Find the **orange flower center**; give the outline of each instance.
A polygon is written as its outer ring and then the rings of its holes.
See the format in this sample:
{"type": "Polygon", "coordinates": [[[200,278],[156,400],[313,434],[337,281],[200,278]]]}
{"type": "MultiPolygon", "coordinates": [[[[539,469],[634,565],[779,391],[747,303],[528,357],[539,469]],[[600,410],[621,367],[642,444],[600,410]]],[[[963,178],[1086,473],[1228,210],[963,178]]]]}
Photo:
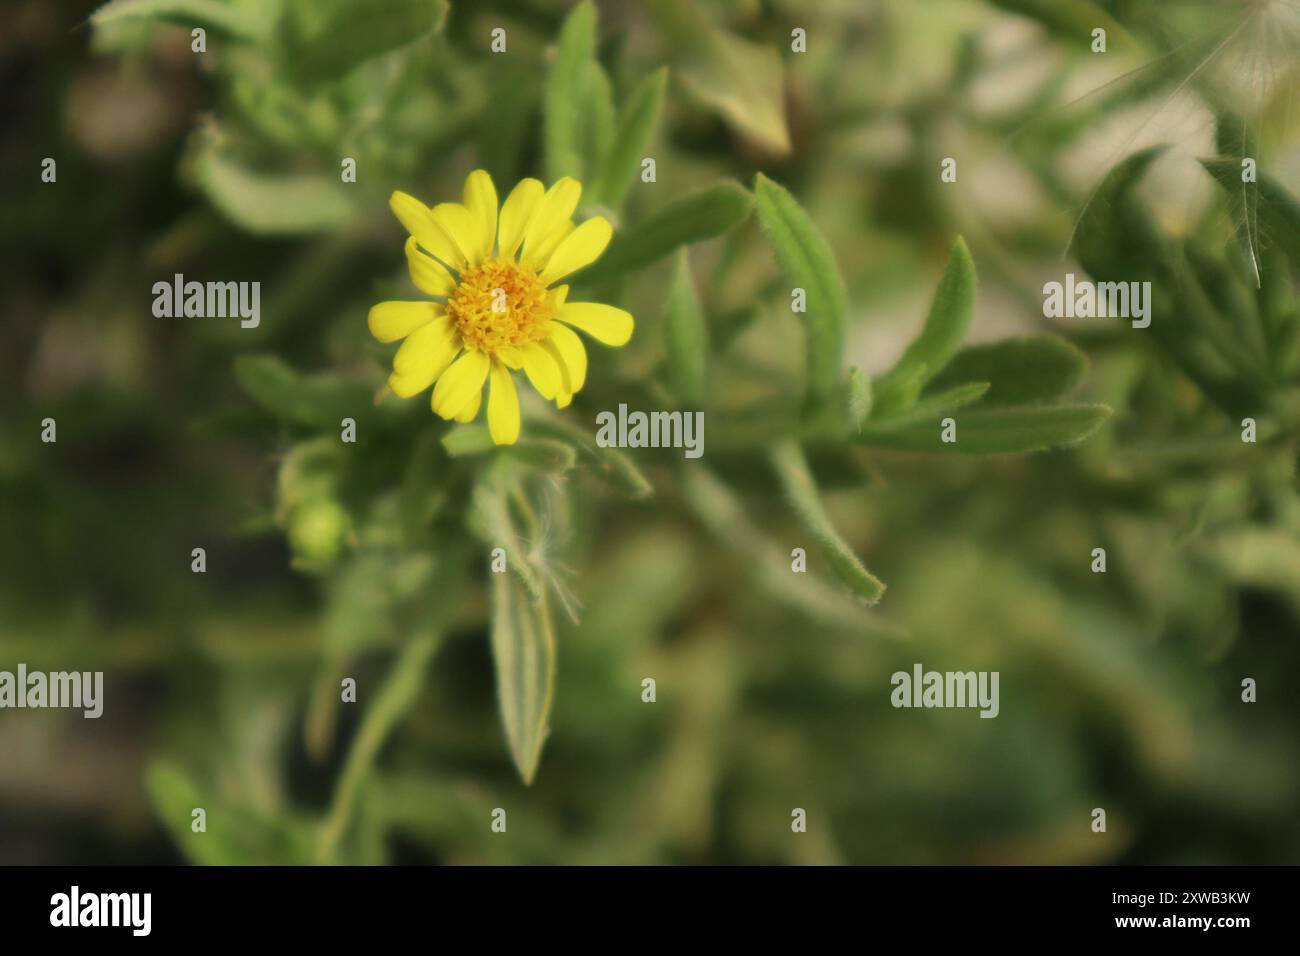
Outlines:
{"type": "Polygon", "coordinates": [[[490,354],[508,346],[519,347],[546,337],[542,328],[555,314],[548,291],[535,273],[521,269],[515,261],[508,259],[489,259],[462,272],[458,284],[448,300],[448,311],[467,344],[490,354]]]}

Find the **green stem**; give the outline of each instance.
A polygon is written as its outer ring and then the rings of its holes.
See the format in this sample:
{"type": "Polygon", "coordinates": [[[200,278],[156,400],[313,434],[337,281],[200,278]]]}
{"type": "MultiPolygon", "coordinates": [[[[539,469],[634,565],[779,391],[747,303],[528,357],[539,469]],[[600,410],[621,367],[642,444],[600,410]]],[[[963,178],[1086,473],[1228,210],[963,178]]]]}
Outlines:
{"type": "Polygon", "coordinates": [[[329,813],[322,829],[318,849],[321,863],[333,862],[340,841],[352,816],[358,792],[372,768],[382,745],[415,701],[422,683],[426,666],[441,642],[441,634],[427,634],[410,641],[395,662],[374,704],[366,714],[343,768],[329,813]]]}

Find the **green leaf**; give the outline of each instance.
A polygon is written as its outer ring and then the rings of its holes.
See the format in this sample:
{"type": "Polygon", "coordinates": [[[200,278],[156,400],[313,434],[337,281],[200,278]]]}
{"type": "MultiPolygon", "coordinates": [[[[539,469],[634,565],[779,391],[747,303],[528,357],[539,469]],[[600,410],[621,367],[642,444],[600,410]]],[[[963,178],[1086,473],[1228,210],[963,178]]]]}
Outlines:
{"type": "Polygon", "coordinates": [[[882,426],[893,427],[912,422],[931,422],[946,414],[971,405],[983,398],[990,389],[990,382],[968,382],[948,389],[925,395],[907,408],[887,416],[879,415],[873,417],[872,423],[882,426]]]}
{"type": "Polygon", "coordinates": [[[618,231],[602,258],[580,275],[583,283],[604,281],[653,263],[684,245],[712,238],[732,229],[749,217],[753,202],[751,194],[734,182],[724,181],[675,200],[640,224],[618,231]]]}
{"type": "Polygon", "coordinates": [[[941,440],[941,419],[937,416],[925,421],[908,421],[902,425],[871,424],[864,428],[859,440],[870,445],[903,450],[966,454],[1024,453],[1077,444],[1091,435],[1112,414],[1108,407],[1100,405],[1062,405],[982,409],[969,410],[953,416],[956,423],[956,442],[946,443],[941,440]]]}
{"type": "Polygon", "coordinates": [[[1258,173],[1256,184],[1242,183],[1241,159],[1211,159],[1202,161],[1203,165],[1233,201],[1239,216],[1254,216],[1253,229],[1269,243],[1283,249],[1294,266],[1300,266],[1300,202],[1272,177],[1258,173]]]}
{"type": "Polygon", "coordinates": [[[440,29],[449,9],[445,0],[291,0],[285,13],[283,29],[284,55],[294,73],[304,80],[311,82],[341,77],[362,62],[420,39],[440,29]]]}
{"type": "Polygon", "coordinates": [[[238,226],[250,232],[262,234],[293,234],[328,231],[349,224],[360,211],[347,186],[338,177],[317,173],[267,173],[251,170],[226,154],[209,139],[197,149],[195,167],[198,183],[216,208],[238,226]]]}
{"type": "Polygon", "coordinates": [[[781,186],[759,173],[754,181],[758,216],[774,248],[778,262],[793,287],[806,291],[806,311],[803,315],[807,344],[806,353],[808,395],[817,402],[834,394],[840,382],[847,295],[842,277],[827,241],[793,196],[781,186]]]}
{"type": "Polygon", "coordinates": [[[707,381],[708,339],[708,328],[702,313],[691,274],[687,251],[679,251],[665,310],[666,359],[669,379],[679,399],[689,408],[701,408],[704,402],[707,381]]]}
{"type": "Polygon", "coordinates": [[[612,447],[602,447],[596,443],[592,434],[564,421],[554,419],[547,421],[530,422],[530,429],[537,434],[550,435],[572,445],[579,452],[581,459],[593,467],[597,476],[602,478],[622,493],[634,499],[643,499],[652,496],[654,492],[653,486],[632,458],[623,450],[612,447]]]}
{"type": "Polygon", "coordinates": [[[1073,248],[1081,263],[1094,278],[1101,280],[1124,274],[1126,266],[1130,266],[1134,242],[1145,245],[1155,233],[1149,212],[1139,208],[1131,200],[1132,191],[1148,172],[1152,163],[1168,148],[1162,144],[1141,150],[1126,158],[1112,169],[1098,186],[1078,226],[1072,242],[1073,248]],[[1135,235],[1132,227],[1145,222],[1146,227],[1135,235]]]}
{"type": "Polygon", "coordinates": [[[688,94],[715,112],[734,130],[768,153],[782,157],[790,152],[791,146],[785,115],[785,83],[783,62],[777,49],[733,35],[714,26],[698,5],[667,0],[652,0],[649,6],[668,42],[678,54],[678,76],[688,94]]]}
{"type": "Polygon", "coordinates": [[[1152,211],[1136,195],[1134,189],[1167,146],[1157,146],[1136,153],[1117,165],[1099,186],[1076,232],[1073,249],[1086,270],[1097,281],[1150,281],[1155,292],[1154,317],[1148,333],[1210,400],[1236,419],[1258,409],[1262,382],[1228,364],[1242,364],[1235,341],[1226,353],[1216,337],[1214,351],[1206,348],[1206,338],[1221,335],[1180,249],[1160,231],[1152,211]],[[1188,335],[1193,329],[1202,334],[1188,335]]]}
{"type": "Polygon", "coordinates": [[[268,410],[296,424],[338,428],[343,417],[358,418],[373,407],[366,388],[331,375],[303,377],[274,355],[239,356],[235,363],[236,379],[245,391],[268,410]]]}
{"type": "Polygon", "coordinates": [[[963,382],[984,381],[992,384],[984,400],[986,405],[1017,405],[1056,400],[1072,392],[1078,385],[1087,369],[1088,361],[1085,354],[1068,341],[1056,335],[1026,335],[970,347],[960,351],[940,374],[930,382],[932,388],[948,387],[963,382]]]}
{"type": "Polygon", "coordinates": [[[567,16],[561,28],[556,55],[550,69],[546,87],[543,131],[545,168],[548,181],[552,182],[566,175],[583,180],[586,172],[583,145],[592,114],[589,92],[593,87],[596,35],[596,7],[588,0],[583,0],[567,16]]]}
{"type": "Polygon", "coordinates": [[[91,25],[98,28],[127,19],[152,19],[193,29],[199,27],[237,39],[254,41],[267,39],[271,32],[271,22],[266,15],[266,9],[247,4],[237,6],[218,0],[114,0],[101,6],[90,18],[91,25]]]}
{"type": "Polygon", "coordinates": [[[587,70],[586,98],[587,126],[582,132],[583,182],[592,182],[598,178],[604,159],[611,151],[616,135],[617,114],[614,106],[612,86],[604,69],[598,61],[592,61],[587,70]]]}
{"type": "Polygon", "coordinates": [[[799,445],[792,441],[783,441],[772,450],[770,458],[789,502],[818,543],[835,573],[862,601],[869,605],[877,603],[884,593],[885,585],[866,569],[834,527],[825,511],[816,485],[807,462],[799,445]]]}
{"type": "Polygon", "coordinates": [[[907,349],[892,369],[877,381],[876,390],[879,404],[889,408],[900,407],[895,393],[901,389],[911,388],[917,377],[917,368],[924,368],[920,381],[922,385],[940,372],[959,348],[973,315],[977,279],[974,264],[964,240],[959,237],[955,242],[944,274],[938,286],[925,324],[919,336],[907,349]]]}
{"type": "Polygon", "coordinates": [[[615,210],[619,207],[630,184],[635,181],[661,111],[668,78],[668,69],[663,67],[642,80],[630,94],[620,110],[616,134],[601,164],[601,174],[594,191],[595,201],[615,210]]]}
{"type": "Polygon", "coordinates": [[[335,850],[351,820],[359,792],[371,773],[382,746],[415,703],[424,684],[428,664],[441,642],[439,634],[424,634],[408,642],[403,648],[378,693],[367,708],[339,778],[325,825],[321,832],[319,851],[321,862],[332,862],[335,850]]]}
{"type": "Polygon", "coordinates": [[[561,440],[538,437],[524,438],[514,445],[502,447],[500,453],[523,468],[554,476],[563,475],[575,466],[578,452],[572,444],[561,440]]]}
{"type": "Polygon", "coordinates": [[[182,768],[168,761],[154,761],[145,773],[145,785],[156,812],[175,842],[192,861],[200,865],[218,866],[306,864],[312,861],[309,846],[311,835],[305,821],[290,819],[271,819],[230,804],[214,795],[214,788],[200,788],[182,768]],[[192,830],[194,809],[203,809],[206,830],[198,833],[192,830]]]}
{"type": "Polygon", "coordinates": [[[1097,28],[1106,29],[1109,53],[1114,43],[1117,49],[1132,45],[1133,39],[1123,26],[1113,18],[1101,7],[1090,0],[990,0],[994,5],[1037,21],[1073,43],[1090,46],[1092,41],[1092,31],[1097,28]]]}
{"type": "Polygon", "coordinates": [[[702,525],[729,551],[741,559],[740,566],[755,587],[778,603],[797,611],[816,624],[815,633],[827,630],[858,636],[868,635],[896,639],[903,636],[903,629],[863,606],[863,602],[846,589],[834,586],[818,575],[791,573],[790,547],[786,544],[777,544],[756,525],[744,500],[724,482],[697,463],[681,468],[680,475],[682,500],[702,525]]]}
{"type": "Polygon", "coordinates": [[[882,390],[880,381],[874,385],[875,400],[872,415],[876,418],[890,417],[905,412],[916,404],[926,380],[927,366],[923,363],[905,368],[892,370],[891,381],[884,383],[888,386],[882,390]]]}
{"type": "Polygon", "coordinates": [[[556,651],[550,610],[544,593],[537,602],[532,600],[513,574],[491,574],[493,610],[491,642],[496,671],[499,706],[511,756],[524,783],[530,785],[535,775],[546,735],[553,697],[556,651]]]}
{"type": "Polygon", "coordinates": [[[537,569],[529,559],[529,549],[514,522],[505,491],[490,481],[480,481],[473,490],[473,525],[481,541],[490,548],[502,548],[506,552],[508,568],[520,581],[532,599],[539,601],[544,597],[544,584],[537,569]]]}
{"type": "Polygon", "coordinates": [[[491,452],[496,446],[491,437],[488,427],[484,424],[462,424],[452,428],[443,435],[441,442],[448,455],[454,458],[479,455],[491,452]]]}

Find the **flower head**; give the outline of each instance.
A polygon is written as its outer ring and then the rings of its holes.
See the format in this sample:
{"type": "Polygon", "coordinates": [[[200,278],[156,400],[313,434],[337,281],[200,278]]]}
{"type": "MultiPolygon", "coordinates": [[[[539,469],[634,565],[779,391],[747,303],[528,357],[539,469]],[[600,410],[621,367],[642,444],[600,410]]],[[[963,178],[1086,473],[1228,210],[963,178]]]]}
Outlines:
{"type": "Polygon", "coordinates": [[[605,304],[567,302],[568,286],[556,283],[597,259],[608,245],[612,230],[606,219],[596,216],[577,225],[571,220],[582,192],[579,182],[563,177],[548,190],[535,178],[518,182],[498,211],[497,193],[488,172],[477,169],[466,178],[462,203],[441,203],[431,208],[406,193],[394,192],[389,205],[410,234],[405,250],[413,283],[434,301],[390,301],[375,305],[369,312],[369,330],[381,343],[405,339],[395,355],[388,385],[399,397],[412,397],[432,385],[432,411],[444,418],[468,423],[478,416],[485,382],[488,386],[487,420],[495,443],[514,444],[519,434],[520,414],[513,373],[522,370],[536,391],[563,409],[584,384],[588,357],[575,328],[608,346],[624,346],[633,332],[633,317],[625,311],[605,304]]]}

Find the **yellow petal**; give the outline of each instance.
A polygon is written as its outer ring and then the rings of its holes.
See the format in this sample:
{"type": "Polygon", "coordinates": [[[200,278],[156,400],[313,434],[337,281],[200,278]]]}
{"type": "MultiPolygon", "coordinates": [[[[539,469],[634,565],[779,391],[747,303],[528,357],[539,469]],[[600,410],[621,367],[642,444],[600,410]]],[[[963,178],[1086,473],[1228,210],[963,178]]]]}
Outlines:
{"type": "Polygon", "coordinates": [[[549,291],[549,296],[552,309],[557,312],[562,308],[565,303],[569,289],[568,285],[553,286],[549,291]]]}
{"type": "Polygon", "coordinates": [[[390,197],[390,207],[396,216],[411,235],[429,252],[450,265],[456,266],[462,264],[455,261],[458,256],[456,249],[446,234],[433,219],[430,209],[413,196],[396,190],[390,197]]]}
{"type": "Polygon", "coordinates": [[[496,238],[497,228],[498,200],[495,187],[490,176],[485,170],[479,169],[470,173],[465,182],[463,192],[463,204],[478,222],[483,238],[483,243],[477,251],[479,260],[490,255],[496,238]]]}
{"type": "Polygon", "coordinates": [[[528,178],[518,182],[501,207],[499,247],[501,256],[509,258],[515,255],[524,239],[527,228],[545,192],[543,184],[536,179],[528,178]]]}
{"type": "Polygon", "coordinates": [[[549,352],[535,342],[521,348],[524,371],[536,391],[548,400],[555,398],[562,385],[561,373],[558,365],[549,352]]]}
{"type": "Polygon", "coordinates": [[[540,276],[542,283],[547,285],[594,262],[605,250],[612,235],[612,227],[606,219],[598,216],[587,220],[575,228],[554,250],[540,276]]]}
{"type": "Polygon", "coordinates": [[[523,366],[523,355],[519,348],[512,346],[504,346],[496,350],[496,357],[502,361],[508,369],[515,370],[520,370],[523,366]]]}
{"type": "Polygon", "coordinates": [[[571,218],[581,196],[582,185],[570,177],[564,177],[556,182],[544,195],[529,223],[525,234],[523,254],[525,262],[538,267],[572,228],[571,218]]]}
{"type": "Polygon", "coordinates": [[[434,412],[445,419],[455,418],[473,400],[476,392],[480,393],[488,372],[489,360],[486,354],[476,349],[468,349],[439,377],[432,396],[431,405],[434,412]]]}
{"type": "Polygon", "coordinates": [[[509,370],[501,362],[493,362],[490,375],[490,389],[487,415],[490,433],[495,444],[512,445],[517,441],[520,429],[520,409],[515,386],[509,370]]]}
{"type": "Polygon", "coordinates": [[[456,354],[454,349],[452,355],[444,364],[435,360],[406,366],[400,371],[395,369],[388,379],[388,387],[401,398],[409,398],[426,389],[444,374],[456,354]]]}
{"type": "Polygon", "coordinates": [[[570,220],[565,220],[551,235],[534,244],[533,254],[529,256],[529,248],[526,243],[521,256],[521,264],[528,269],[539,270],[547,261],[558,245],[574,231],[576,225],[570,220]]]}
{"type": "Polygon", "coordinates": [[[634,322],[630,313],[612,306],[599,303],[566,303],[558,313],[558,319],[588,334],[601,343],[616,347],[626,344],[633,332],[634,322]]]}
{"type": "Polygon", "coordinates": [[[421,250],[415,237],[407,239],[405,250],[412,282],[421,291],[432,296],[448,296],[455,287],[455,279],[444,266],[421,250]]]}
{"type": "Polygon", "coordinates": [[[564,390],[571,394],[577,393],[584,386],[587,369],[587,356],[585,347],[579,337],[570,328],[554,321],[550,326],[550,336],[543,343],[558,361],[564,376],[564,390]]]}
{"type": "Polygon", "coordinates": [[[408,336],[393,358],[394,372],[405,375],[433,366],[436,370],[435,375],[445,369],[457,355],[461,346],[461,340],[450,317],[444,314],[408,336]]]}
{"type": "Polygon", "coordinates": [[[376,304],[370,310],[368,316],[368,326],[371,333],[378,341],[387,343],[403,338],[432,321],[440,313],[440,308],[436,303],[424,301],[413,302],[401,301],[389,301],[376,304]]]}
{"type": "Polygon", "coordinates": [[[482,225],[466,207],[458,203],[441,203],[431,208],[431,217],[454,244],[459,252],[459,261],[453,264],[460,268],[470,265],[477,265],[483,258],[481,251],[485,246],[487,241],[482,225]]]}
{"type": "Polygon", "coordinates": [[[473,421],[477,416],[481,408],[482,402],[482,387],[475,390],[469,403],[455,416],[455,420],[460,423],[467,424],[473,421]]]}
{"type": "Polygon", "coordinates": [[[560,369],[562,381],[555,397],[557,408],[565,408],[571,403],[574,393],[569,387],[567,372],[552,343],[546,342],[543,347],[556,359],[557,364],[560,369]]]}

